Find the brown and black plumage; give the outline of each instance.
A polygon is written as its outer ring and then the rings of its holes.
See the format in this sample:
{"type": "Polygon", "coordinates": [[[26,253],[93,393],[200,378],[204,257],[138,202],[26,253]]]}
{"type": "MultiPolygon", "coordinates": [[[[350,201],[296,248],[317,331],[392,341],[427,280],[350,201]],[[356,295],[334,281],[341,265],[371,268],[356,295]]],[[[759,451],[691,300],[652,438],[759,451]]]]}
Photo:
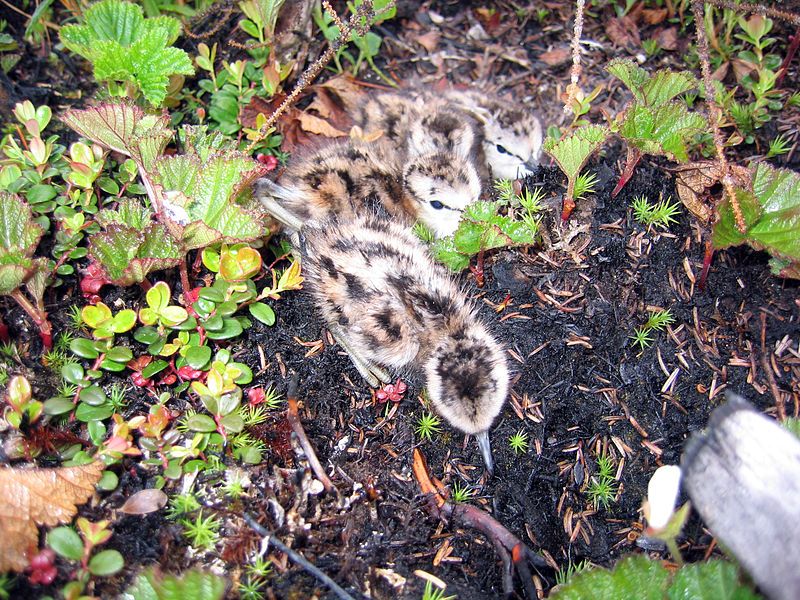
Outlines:
{"type": "Polygon", "coordinates": [[[300,243],[307,288],[330,329],[364,378],[373,386],[391,380],[385,369],[409,371],[418,374],[426,383],[433,408],[457,429],[476,436],[488,468],[492,467],[488,430],[504,404],[508,392],[509,374],[504,351],[478,316],[476,309],[445,269],[432,261],[425,247],[407,228],[379,217],[368,216],[345,220],[334,218],[306,225],[301,229],[300,243]]]}

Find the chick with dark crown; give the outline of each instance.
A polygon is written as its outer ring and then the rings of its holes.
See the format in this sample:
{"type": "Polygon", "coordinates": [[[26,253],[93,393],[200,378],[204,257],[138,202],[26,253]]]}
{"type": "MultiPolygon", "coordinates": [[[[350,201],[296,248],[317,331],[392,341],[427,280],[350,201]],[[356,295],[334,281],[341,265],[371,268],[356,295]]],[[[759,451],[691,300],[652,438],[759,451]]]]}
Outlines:
{"type": "Polygon", "coordinates": [[[441,130],[460,131],[460,142],[473,144],[473,148],[464,154],[474,158],[476,169],[488,179],[487,166],[495,178],[511,179],[520,178],[532,173],[540,158],[543,139],[541,122],[532,112],[513,102],[480,90],[461,90],[451,89],[439,92],[413,88],[404,92],[389,92],[372,96],[362,103],[349,107],[354,121],[369,137],[379,133],[394,141],[413,137],[412,128],[416,123],[416,133],[424,132],[410,144],[442,144],[441,130]],[[449,124],[430,116],[431,107],[437,107],[438,114],[447,115],[449,124]]]}
{"type": "Polygon", "coordinates": [[[359,372],[371,386],[391,381],[387,369],[407,371],[421,377],[427,386],[433,408],[457,429],[476,437],[487,468],[491,471],[493,467],[488,431],[505,402],[509,384],[509,374],[504,351],[479,318],[476,310],[446,270],[433,262],[423,244],[406,227],[375,216],[363,216],[352,219],[332,219],[309,223],[301,229],[300,243],[306,287],[334,336],[348,353],[359,372]]]}

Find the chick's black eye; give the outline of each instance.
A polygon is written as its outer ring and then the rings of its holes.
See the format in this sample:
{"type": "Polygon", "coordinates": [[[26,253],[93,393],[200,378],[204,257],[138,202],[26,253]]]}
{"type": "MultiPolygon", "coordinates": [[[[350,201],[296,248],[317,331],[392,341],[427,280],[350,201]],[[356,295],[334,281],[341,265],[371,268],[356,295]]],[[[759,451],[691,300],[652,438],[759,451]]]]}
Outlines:
{"type": "Polygon", "coordinates": [[[509,151],[503,146],[499,144],[497,144],[496,147],[497,151],[502,154],[511,154],[511,152],[509,151]]]}
{"type": "Polygon", "coordinates": [[[439,210],[443,208],[444,208],[444,204],[437,200],[435,200],[430,202],[430,204],[434,209],[439,210]]]}

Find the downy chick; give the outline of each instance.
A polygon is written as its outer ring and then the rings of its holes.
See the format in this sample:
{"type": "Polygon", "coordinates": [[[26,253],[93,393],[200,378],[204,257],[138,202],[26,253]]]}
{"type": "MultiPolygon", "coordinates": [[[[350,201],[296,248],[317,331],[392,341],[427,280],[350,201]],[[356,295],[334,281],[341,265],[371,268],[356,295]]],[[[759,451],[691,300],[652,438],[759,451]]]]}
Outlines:
{"type": "MultiPolygon", "coordinates": [[[[405,138],[413,139],[411,128],[414,123],[421,123],[417,130],[436,132],[446,128],[430,116],[431,107],[437,107],[437,113],[448,117],[451,123],[458,123],[472,133],[460,136],[462,142],[475,144],[467,154],[475,157],[477,170],[488,179],[487,164],[495,178],[511,179],[520,178],[532,173],[540,158],[542,142],[542,125],[535,115],[519,106],[490,93],[476,90],[448,90],[440,93],[412,89],[405,93],[389,92],[374,96],[357,106],[350,107],[354,122],[364,130],[366,137],[379,132],[395,143],[405,138]]],[[[441,136],[429,135],[434,140],[441,136]]],[[[414,144],[422,141],[414,139],[414,144]]]]}
{"type": "Polygon", "coordinates": [[[488,471],[493,467],[488,431],[503,405],[508,392],[509,374],[504,351],[477,315],[477,311],[445,269],[432,261],[424,246],[407,228],[374,215],[347,220],[334,218],[302,227],[300,243],[306,286],[330,329],[366,381],[373,386],[391,380],[384,368],[407,370],[420,374],[426,383],[433,408],[457,429],[476,437],[488,471]]]}
{"type": "Polygon", "coordinates": [[[410,225],[420,219],[438,238],[455,232],[465,207],[478,199],[481,192],[480,179],[471,162],[460,159],[461,148],[442,151],[429,147],[410,153],[387,142],[368,143],[353,140],[331,144],[290,164],[279,185],[265,178],[256,183],[256,194],[270,213],[296,233],[305,221],[319,221],[333,214],[345,217],[368,213],[384,214],[410,225]]]}

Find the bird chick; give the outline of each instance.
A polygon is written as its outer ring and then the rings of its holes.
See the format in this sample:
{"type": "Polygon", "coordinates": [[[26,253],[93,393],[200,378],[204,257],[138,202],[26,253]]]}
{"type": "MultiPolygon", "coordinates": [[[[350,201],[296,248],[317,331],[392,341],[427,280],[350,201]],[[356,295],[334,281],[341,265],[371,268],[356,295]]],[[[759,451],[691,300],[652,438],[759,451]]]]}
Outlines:
{"type": "Polygon", "coordinates": [[[542,125],[538,118],[529,111],[509,101],[488,93],[476,90],[450,90],[445,93],[445,97],[462,110],[470,114],[483,125],[482,145],[486,160],[495,178],[508,179],[516,179],[531,174],[538,163],[541,155],[543,139],[542,125]]]}
{"type": "Polygon", "coordinates": [[[397,144],[404,139],[411,139],[411,147],[427,144],[442,147],[448,147],[447,139],[442,140],[441,131],[459,131],[458,142],[473,147],[458,149],[466,156],[474,157],[478,171],[483,175],[483,167],[487,164],[495,178],[511,179],[520,178],[532,173],[540,158],[543,138],[541,121],[529,111],[497,96],[480,90],[461,90],[451,89],[441,92],[418,89],[412,89],[404,93],[389,92],[374,96],[359,105],[350,107],[354,121],[368,137],[379,132],[397,144]]]}
{"type": "Polygon", "coordinates": [[[385,142],[367,143],[352,140],[328,145],[292,163],[279,184],[263,178],[256,185],[256,194],[270,213],[293,231],[298,232],[304,222],[322,220],[334,214],[344,217],[368,213],[383,214],[410,225],[420,219],[437,237],[451,235],[456,229],[465,207],[477,200],[481,190],[480,178],[472,165],[459,159],[455,151],[432,151],[409,154],[385,142]]]}
{"type": "Polygon", "coordinates": [[[425,247],[407,228],[373,215],[346,220],[334,218],[321,222],[310,223],[302,228],[300,242],[306,286],[333,335],[350,356],[353,363],[367,382],[374,387],[391,380],[385,368],[405,370],[423,377],[433,408],[452,425],[465,433],[475,435],[488,470],[493,468],[488,431],[505,402],[509,384],[509,373],[504,352],[477,315],[477,311],[445,269],[432,261],[425,247]]]}

